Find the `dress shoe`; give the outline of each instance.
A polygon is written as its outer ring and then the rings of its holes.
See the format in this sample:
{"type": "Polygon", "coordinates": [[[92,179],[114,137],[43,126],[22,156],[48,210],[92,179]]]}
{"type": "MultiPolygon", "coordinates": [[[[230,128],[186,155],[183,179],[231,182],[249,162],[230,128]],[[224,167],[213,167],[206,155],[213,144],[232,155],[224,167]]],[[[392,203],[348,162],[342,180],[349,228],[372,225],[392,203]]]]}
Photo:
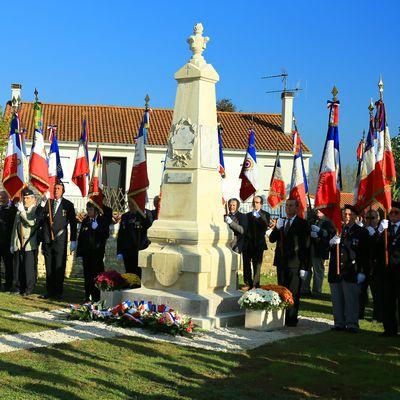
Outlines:
{"type": "Polygon", "coordinates": [[[345,331],[345,328],[343,327],[337,326],[335,326],[331,328],[331,331],[345,331]]]}
{"type": "Polygon", "coordinates": [[[358,328],[352,327],[348,327],[350,328],[346,328],[346,332],[353,333],[357,333],[359,332],[358,328]]]}
{"type": "Polygon", "coordinates": [[[297,326],[297,322],[287,322],[286,321],[285,326],[290,327],[295,327],[297,326]]]}
{"type": "Polygon", "coordinates": [[[52,297],[48,294],[45,294],[38,297],[41,299],[49,299],[52,297]]]}
{"type": "Polygon", "coordinates": [[[19,291],[14,289],[15,290],[12,290],[8,293],[11,295],[17,295],[21,293],[19,291]]]}

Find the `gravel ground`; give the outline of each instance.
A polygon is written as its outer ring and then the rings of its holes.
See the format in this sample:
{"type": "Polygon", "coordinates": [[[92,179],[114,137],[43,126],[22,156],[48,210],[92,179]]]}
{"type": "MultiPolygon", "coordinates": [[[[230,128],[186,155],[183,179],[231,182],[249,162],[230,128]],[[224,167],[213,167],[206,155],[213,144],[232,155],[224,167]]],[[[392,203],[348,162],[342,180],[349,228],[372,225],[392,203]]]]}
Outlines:
{"type": "Polygon", "coordinates": [[[130,336],[171,343],[186,346],[224,352],[240,352],[255,348],[267,343],[294,337],[318,333],[328,330],[332,325],[332,321],[315,318],[301,318],[296,328],[287,328],[270,332],[265,332],[240,328],[219,328],[212,331],[198,333],[194,338],[176,337],[166,334],[155,334],[140,328],[123,328],[98,322],[70,321],[66,319],[67,310],[57,310],[49,312],[35,312],[15,315],[14,318],[38,321],[57,322],[67,325],[62,328],[36,332],[0,336],[0,353],[5,353],[25,349],[45,347],[61,343],[67,343],[79,340],[102,338],[109,338],[119,336],[130,336]]]}

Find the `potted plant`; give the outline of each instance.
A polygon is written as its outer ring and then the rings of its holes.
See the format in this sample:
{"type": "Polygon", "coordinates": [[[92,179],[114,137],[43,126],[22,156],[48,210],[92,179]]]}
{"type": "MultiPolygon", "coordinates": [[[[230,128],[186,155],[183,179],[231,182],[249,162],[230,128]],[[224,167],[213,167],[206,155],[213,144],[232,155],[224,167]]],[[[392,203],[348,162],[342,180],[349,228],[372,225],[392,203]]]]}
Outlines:
{"type": "Polygon", "coordinates": [[[113,307],[121,302],[121,290],[136,287],[140,287],[140,279],[137,275],[133,274],[121,274],[115,270],[108,270],[98,275],[95,279],[95,283],[101,292],[100,297],[101,301],[104,301],[107,307],[113,307]]]}
{"type": "Polygon", "coordinates": [[[264,330],[268,331],[283,328],[285,323],[285,309],[293,304],[293,298],[291,292],[287,289],[281,286],[275,285],[271,285],[262,288],[254,289],[245,292],[238,302],[240,306],[246,310],[245,317],[245,327],[251,329],[264,330]]]}

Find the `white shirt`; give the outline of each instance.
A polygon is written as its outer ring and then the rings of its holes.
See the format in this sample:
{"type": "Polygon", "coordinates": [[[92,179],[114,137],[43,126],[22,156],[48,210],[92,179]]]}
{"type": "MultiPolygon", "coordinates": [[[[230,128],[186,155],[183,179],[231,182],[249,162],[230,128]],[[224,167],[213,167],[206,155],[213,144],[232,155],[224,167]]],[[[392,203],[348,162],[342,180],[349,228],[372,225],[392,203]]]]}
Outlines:
{"type": "Polygon", "coordinates": [[[53,214],[54,216],[57,212],[62,200],[62,197],[61,197],[57,200],[54,199],[55,205],[53,203],[53,214]]]}
{"type": "Polygon", "coordinates": [[[289,224],[289,227],[286,229],[289,229],[289,228],[292,224],[294,220],[296,217],[296,215],[292,216],[294,217],[288,218],[287,219],[285,223],[285,229],[286,227],[286,225],[289,224]]]}

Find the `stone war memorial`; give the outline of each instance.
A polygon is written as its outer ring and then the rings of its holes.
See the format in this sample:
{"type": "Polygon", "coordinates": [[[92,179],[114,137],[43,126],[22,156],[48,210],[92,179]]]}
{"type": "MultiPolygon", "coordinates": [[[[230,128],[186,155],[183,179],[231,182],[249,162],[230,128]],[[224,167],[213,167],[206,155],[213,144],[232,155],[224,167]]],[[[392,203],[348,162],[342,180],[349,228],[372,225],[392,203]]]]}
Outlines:
{"type": "Polygon", "coordinates": [[[162,204],[158,221],[154,222],[148,233],[151,244],[147,249],[140,252],[139,264],[142,268],[142,288],[122,291],[122,300],[143,300],[152,301],[157,304],[167,304],[185,314],[190,315],[198,326],[207,329],[214,327],[243,324],[244,315],[237,302],[241,295],[237,288],[237,273],[239,258],[228,246],[232,235],[224,221],[224,209],[222,203],[221,179],[218,170],[219,157],[218,150],[216,102],[215,86],[220,77],[211,64],[208,64],[202,55],[210,38],[203,36],[203,25],[199,23],[194,26],[194,31],[187,41],[193,54],[191,58],[174,76],[178,83],[174,108],[172,124],[169,134],[166,167],[162,184],[162,204]]]}

